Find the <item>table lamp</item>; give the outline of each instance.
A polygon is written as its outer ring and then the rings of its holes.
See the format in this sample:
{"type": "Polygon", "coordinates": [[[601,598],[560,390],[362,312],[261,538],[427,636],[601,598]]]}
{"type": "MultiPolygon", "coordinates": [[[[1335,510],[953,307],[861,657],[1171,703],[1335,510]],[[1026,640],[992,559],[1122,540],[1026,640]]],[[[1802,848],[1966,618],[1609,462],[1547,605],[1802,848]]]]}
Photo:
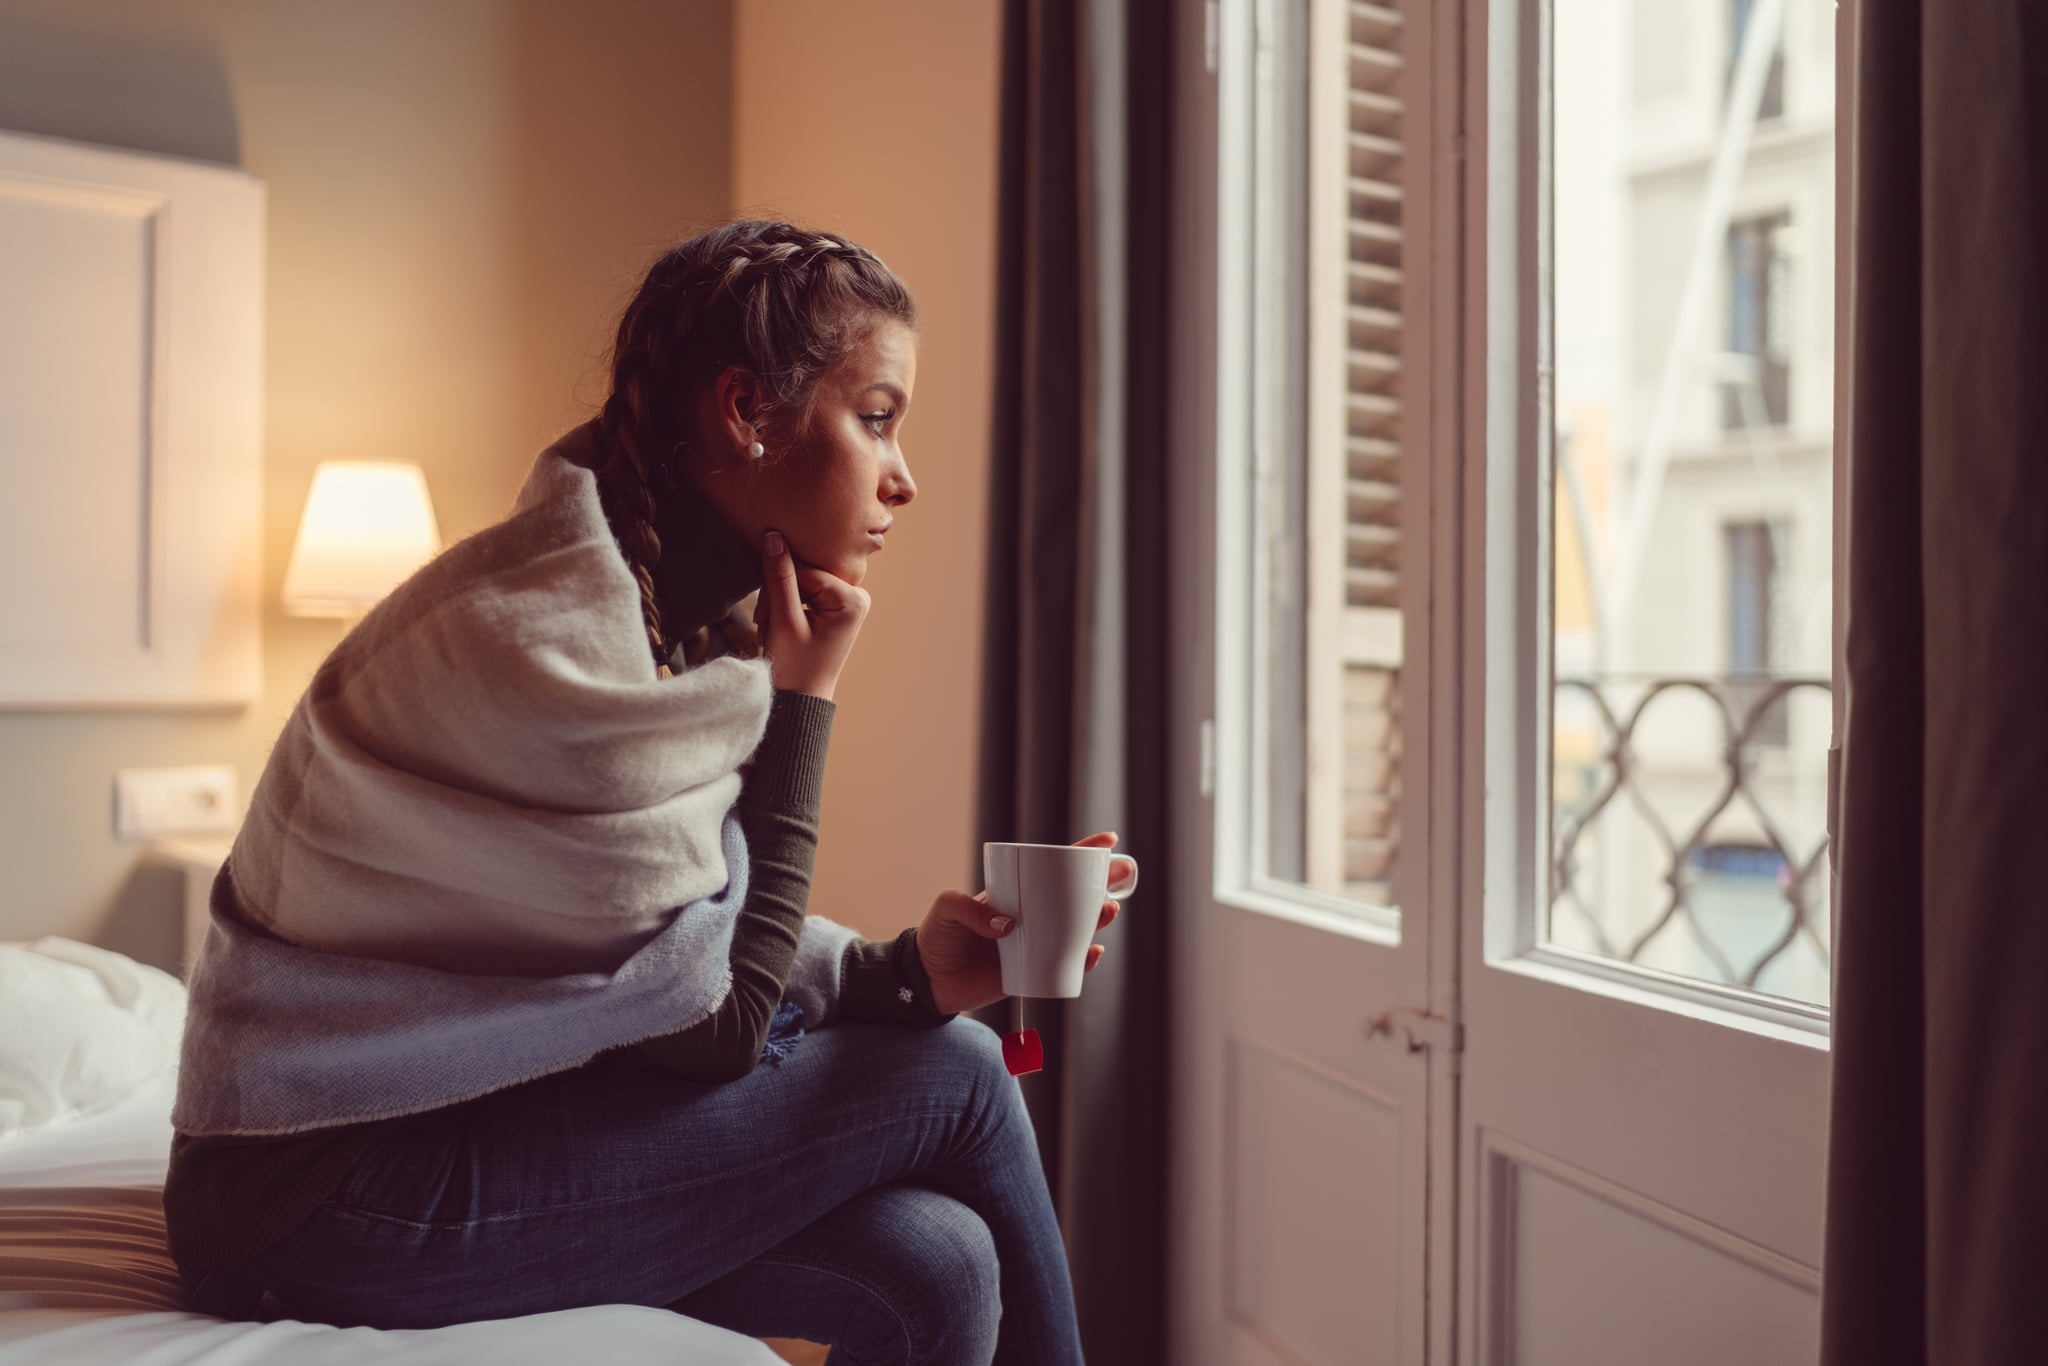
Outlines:
{"type": "Polygon", "coordinates": [[[317,465],[282,588],[282,609],[289,615],[356,619],[440,550],[441,543],[425,477],[419,465],[399,462],[334,460],[317,465]]]}

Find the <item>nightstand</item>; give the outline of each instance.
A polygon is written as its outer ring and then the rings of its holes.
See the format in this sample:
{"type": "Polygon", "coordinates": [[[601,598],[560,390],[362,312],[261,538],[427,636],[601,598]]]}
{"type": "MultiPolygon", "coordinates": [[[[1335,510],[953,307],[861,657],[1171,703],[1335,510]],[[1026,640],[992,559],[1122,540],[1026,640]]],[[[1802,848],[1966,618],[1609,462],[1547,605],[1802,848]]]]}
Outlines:
{"type": "Polygon", "coordinates": [[[232,846],[232,837],[203,836],[159,839],[152,844],[152,850],[180,869],[184,879],[182,953],[179,976],[188,978],[209,923],[209,902],[212,885],[232,846]]]}

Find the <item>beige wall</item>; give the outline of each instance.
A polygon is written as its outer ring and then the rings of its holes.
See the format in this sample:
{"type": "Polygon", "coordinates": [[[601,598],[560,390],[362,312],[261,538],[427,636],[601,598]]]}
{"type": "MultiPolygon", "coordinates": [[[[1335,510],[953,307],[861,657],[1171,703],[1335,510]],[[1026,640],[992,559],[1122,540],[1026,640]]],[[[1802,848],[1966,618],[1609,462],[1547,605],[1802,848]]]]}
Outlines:
{"type": "Polygon", "coordinates": [[[445,538],[469,533],[502,515],[533,452],[601,399],[607,326],[664,239],[733,210],[778,213],[849,233],[904,275],[925,313],[917,388],[904,436],[920,491],[867,580],[876,606],[840,689],[814,907],[879,937],[915,921],[941,886],[980,887],[969,846],[976,754],[994,226],[998,13],[994,0],[874,0],[855,9],[807,0],[350,0],[0,0],[0,127],[242,165],[268,184],[265,428],[265,698],[254,708],[206,713],[0,713],[0,940],[61,933],[174,966],[179,889],[171,873],[111,834],[111,779],[116,768],[229,762],[246,799],[278,728],[340,625],[282,617],[274,604],[314,463],[345,456],[415,459],[426,467],[445,538]]]}
{"type": "MultiPolygon", "coordinates": [[[[240,164],[268,183],[265,427],[265,696],[258,707],[204,714],[0,712],[0,939],[63,933],[175,967],[179,889],[170,874],[111,836],[111,778],[118,767],[233,763],[246,801],[270,742],[340,625],[282,617],[275,600],[314,462],[344,456],[414,459],[425,465],[445,538],[466,534],[502,516],[533,453],[602,398],[605,332],[648,259],[669,234],[726,213],[731,173],[731,18],[729,1],[355,0],[0,0],[0,127],[240,164]]],[[[868,748],[855,726],[835,762],[842,776],[868,748]]]]}
{"type": "Polygon", "coordinates": [[[849,234],[890,264],[919,298],[923,336],[904,444],[918,489],[865,580],[874,606],[840,685],[812,908],[881,938],[919,919],[941,887],[981,888],[979,861],[970,851],[976,768],[993,297],[999,8],[994,0],[735,0],[733,203],[737,212],[781,216],[849,234]]]}

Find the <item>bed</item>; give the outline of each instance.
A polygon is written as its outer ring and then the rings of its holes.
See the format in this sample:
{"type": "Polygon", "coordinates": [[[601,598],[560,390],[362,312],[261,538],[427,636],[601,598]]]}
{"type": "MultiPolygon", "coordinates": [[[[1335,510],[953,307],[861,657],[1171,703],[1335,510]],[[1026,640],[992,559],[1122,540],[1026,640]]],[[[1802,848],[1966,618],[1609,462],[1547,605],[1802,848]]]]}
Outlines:
{"type": "Polygon", "coordinates": [[[164,1245],[161,1193],[171,1135],[169,1116],[175,1088],[175,1037],[164,1037],[183,1002],[176,979],[91,947],[45,939],[32,944],[0,943],[0,1122],[0,1170],[0,1366],[252,1366],[275,1361],[307,1366],[376,1361],[408,1366],[484,1361],[520,1366],[591,1356],[609,1363],[721,1366],[779,1366],[781,1359],[762,1342],[655,1307],[607,1305],[421,1330],[342,1329],[320,1324],[232,1322],[186,1311],[180,1306],[178,1277],[164,1245]],[[47,983],[68,994],[76,983],[103,997],[52,1011],[47,983]],[[38,946],[67,967],[61,972],[33,955],[38,946]],[[55,1084],[43,1087],[24,1058],[36,1063],[55,1084]]]}

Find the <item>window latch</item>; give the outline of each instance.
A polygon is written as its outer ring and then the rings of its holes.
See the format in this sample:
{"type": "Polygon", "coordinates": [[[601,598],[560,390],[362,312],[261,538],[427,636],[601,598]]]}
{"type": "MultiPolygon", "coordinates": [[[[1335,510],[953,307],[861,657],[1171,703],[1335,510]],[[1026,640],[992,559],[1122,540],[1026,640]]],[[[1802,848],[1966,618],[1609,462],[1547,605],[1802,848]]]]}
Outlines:
{"type": "Polygon", "coordinates": [[[1418,1007],[1395,1007],[1367,1018],[1363,1025],[1366,1038],[1402,1036],[1410,1053],[1434,1050],[1455,1054],[1462,1053],[1464,1048],[1464,1026],[1460,1023],[1418,1007]]]}

